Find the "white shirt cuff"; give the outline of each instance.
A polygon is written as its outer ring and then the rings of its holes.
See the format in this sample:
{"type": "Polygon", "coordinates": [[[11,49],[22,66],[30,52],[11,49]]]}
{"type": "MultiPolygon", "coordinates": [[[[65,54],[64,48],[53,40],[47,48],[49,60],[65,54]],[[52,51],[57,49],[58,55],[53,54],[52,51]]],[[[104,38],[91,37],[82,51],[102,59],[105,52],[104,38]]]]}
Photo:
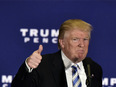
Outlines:
{"type": "Polygon", "coordinates": [[[26,58],[25,63],[29,73],[31,73],[33,69],[34,68],[30,68],[27,63],[27,59],[26,58]]]}

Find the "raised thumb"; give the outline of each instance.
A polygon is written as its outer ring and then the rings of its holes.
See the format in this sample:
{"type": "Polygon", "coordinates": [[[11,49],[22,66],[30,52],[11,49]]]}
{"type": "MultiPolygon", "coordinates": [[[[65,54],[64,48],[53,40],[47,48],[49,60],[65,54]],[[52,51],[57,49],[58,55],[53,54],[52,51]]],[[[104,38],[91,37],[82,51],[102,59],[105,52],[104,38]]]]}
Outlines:
{"type": "Polygon", "coordinates": [[[40,55],[42,51],[43,50],[43,46],[41,45],[39,45],[38,52],[40,55]]]}

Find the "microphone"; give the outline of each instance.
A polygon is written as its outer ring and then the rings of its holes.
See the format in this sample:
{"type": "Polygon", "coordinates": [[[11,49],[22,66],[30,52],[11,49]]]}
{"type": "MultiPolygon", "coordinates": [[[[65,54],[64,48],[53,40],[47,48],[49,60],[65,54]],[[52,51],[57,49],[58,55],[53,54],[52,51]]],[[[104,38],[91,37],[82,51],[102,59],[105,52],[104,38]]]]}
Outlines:
{"type": "Polygon", "coordinates": [[[83,61],[83,62],[85,69],[87,77],[86,82],[87,87],[90,87],[91,85],[91,80],[92,76],[91,75],[91,71],[92,59],[90,57],[86,57],[83,61]]]}

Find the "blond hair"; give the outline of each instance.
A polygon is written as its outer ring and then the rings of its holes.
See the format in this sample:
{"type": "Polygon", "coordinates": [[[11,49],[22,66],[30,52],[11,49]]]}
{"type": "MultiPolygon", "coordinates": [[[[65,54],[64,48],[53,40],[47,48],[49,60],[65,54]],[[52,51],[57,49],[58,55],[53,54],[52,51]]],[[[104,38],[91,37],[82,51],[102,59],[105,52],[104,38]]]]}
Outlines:
{"type": "Polygon", "coordinates": [[[61,25],[61,26],[59,30],[58,43],[58,48],[61,49],[59,41],[59,39],[63,39],[66,31],[77,29],[81,31],[84,31],[89,32],[89,36],[91,34],[92,26],[88,23],[80,19],[70,19],[66,21],[61,25]]]}

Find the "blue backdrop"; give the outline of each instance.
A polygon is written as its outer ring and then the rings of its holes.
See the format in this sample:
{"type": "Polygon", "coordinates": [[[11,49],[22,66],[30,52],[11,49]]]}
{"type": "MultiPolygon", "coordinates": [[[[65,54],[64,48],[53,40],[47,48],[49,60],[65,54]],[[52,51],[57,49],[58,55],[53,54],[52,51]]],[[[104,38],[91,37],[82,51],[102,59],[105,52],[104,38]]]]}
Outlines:
{"type": "Polygon", "coordinates": [[[116,1],[110,1],[112,0],[107,1],[85,0],[75,0],[77,1],[71,0],[59,0],[53,1],[55,0],[49,1],[42,0],[40,1],[29,1],[26,0],[22,1],[0,1],[0,59],[1,57],[0,64],[0,87],[10,87],[13,78],[17,72],[20,66],[25,60],[27,57],[31,55],[33,51],[37,50],[39,45],[42,44],[44,49],[43,48],[42,54],[52,53],[57,51],[58,50],[57,46],[57,42],[58,30],[60,26],[65,20],[70,19],[81,19],[93,25],[92,37],[90,42],[89,51],[87,56],[91,57],[92,59],[102,66],[103,72],[103,87],[116,87],[116,67],[115,69],[116,63],[116,11],[116,1]]]}

